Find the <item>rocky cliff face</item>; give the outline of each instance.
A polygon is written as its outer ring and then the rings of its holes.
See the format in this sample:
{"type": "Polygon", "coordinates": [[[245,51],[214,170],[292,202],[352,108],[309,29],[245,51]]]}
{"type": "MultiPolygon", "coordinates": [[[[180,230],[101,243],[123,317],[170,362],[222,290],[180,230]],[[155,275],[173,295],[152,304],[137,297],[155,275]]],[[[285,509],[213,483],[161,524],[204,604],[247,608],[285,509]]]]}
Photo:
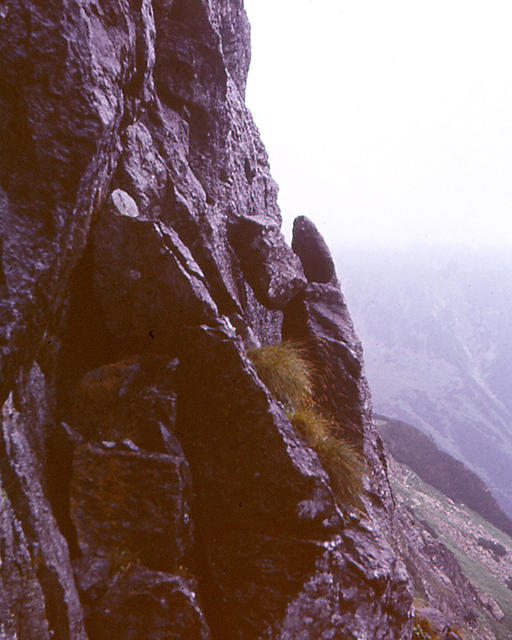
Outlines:
{"type": "Polygon", "coordinates": [[[242,639],[400,639],[410,637],[411,588],[404,566],[384,538],[391,528],[393,506],[380,443],[370,424],[368,391],[361,369],[361,351],[324,242],[308,219],[297,220],[292,251],[282,239],[275,187],[256,127],[243,103],[249,56],[249,29],[241,0],[67,0],[60,2],[5,0],[0,7],[0,196],[1,228],[0,279],[2,432],[0,439],[0,638],[77,640],[109,638],[242,639]],[[322,402],[367,459],[363,513],[338,502],[316,454],[293,429],[283,409],[259,379],[247,354],[248,347],[285,338],[306,341],[312,358],[322,363],[322,402]]]}

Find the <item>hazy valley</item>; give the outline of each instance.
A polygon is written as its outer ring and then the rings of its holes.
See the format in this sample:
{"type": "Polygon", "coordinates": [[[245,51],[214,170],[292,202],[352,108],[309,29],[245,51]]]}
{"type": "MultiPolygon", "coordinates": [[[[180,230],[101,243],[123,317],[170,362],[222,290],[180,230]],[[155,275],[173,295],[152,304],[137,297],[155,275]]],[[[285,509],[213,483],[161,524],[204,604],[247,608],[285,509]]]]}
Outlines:
{"type": "MultiPolygon", "coordinates": [[[[441,542],[452,552],[475,591],[475,600],[480,602],[476,636],[480,640],[495,637],[499,640],[507,640],[512,632],[512,538],[493,526],[465,505],[458,504],[424,481],[408,467],[392,460],[390,466],[390,475],[393,488],[398,502],[406,507],[423,530],[422,535],[428,546],[428,540],[433,538],[441,542]]],[[[425,604],[421,594],[416,591],[416,605],[419,609],[425,604]]],[[[437,577],[442,577],[442,570],[436,569],[437,577]]],[[[444,588],[441,580],[438,589],[444,588]]],[[[431,580],[429,587],[434,586],[431,580]]]]}
{"type": "Polygon", "coordinates": [[[357,331],[363,344],[366,370],[376,411],[409,422],[432,436],[439,446],[463,462],[483,479],[507,513],[512,514],[511,468],[512,462],[512,397],[509,390],[512,377],[512,331],[509,323],[512,313],[512,260],[506,253],[431,250],[395,251],[382,250],[372,253],[338,252],[339,271],[357,331]]]}

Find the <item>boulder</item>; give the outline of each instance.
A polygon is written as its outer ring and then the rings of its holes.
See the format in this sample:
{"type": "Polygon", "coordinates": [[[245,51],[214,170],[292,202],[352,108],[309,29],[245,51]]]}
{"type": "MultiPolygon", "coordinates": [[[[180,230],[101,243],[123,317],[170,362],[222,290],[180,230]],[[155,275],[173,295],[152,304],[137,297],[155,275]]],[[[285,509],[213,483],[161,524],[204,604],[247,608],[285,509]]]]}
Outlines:
{"type": "Polygon", "coordinates": [[[240,217],[233,223],[230,229],[230,237],[240,262],[244,274],[260,302],[269,309],[283,309],[304,287],[306,283],[300,262],[285,242],[281,233],[271,220],[262,216],[240,217]]]}
{"type": "Polygon", "coordinates": [[[336,272],[334,263],[329,249],[323,238],[312,221],[305,216],[300,216],[294,219],[293,232],[292,249],[300,258],[304,272],[309,282],[328,283],[336,279],[336,272]]]}
{"type": "Polygon", "coordinates": [[[362,370],[362,347],[355,333],[344,296],[335,284],[308,283],[303,291],[292,300],[284,311],[283,330],[284,337],[306,345],[312,361],[317,367],[316,383],[318,400],[328,413],[336,417],[342,427],[357,441],[362,439],[363,425],[368,421],[370,401],[368,386],[362,370]]]}

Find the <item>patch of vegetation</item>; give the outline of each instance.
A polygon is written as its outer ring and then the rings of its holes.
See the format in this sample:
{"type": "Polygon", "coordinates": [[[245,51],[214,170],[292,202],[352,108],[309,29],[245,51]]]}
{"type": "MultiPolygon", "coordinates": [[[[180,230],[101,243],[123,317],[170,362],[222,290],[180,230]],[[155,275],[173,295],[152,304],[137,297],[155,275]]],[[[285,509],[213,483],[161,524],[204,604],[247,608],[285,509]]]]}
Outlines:
{"type": "Polygon", "coordinates": [[[379,432],[395,459],[413,469],[425,482],[429,483],[457,503],[465,504],[500,529],[512,536],[512,520],[502,510],[483,481],[460,461],[438,448],[432,438],[411,425],[401,421],[380,416],[374,420],[379,432]]]}
{"type": "Polygon", "coordinates": [[[441,640],[440,636],[435,632],[430,622],[425,618],[420,616],[416,616],[413,623],[413,627],[412,640],[441,640]]]}
{"type": "Polygon", "coordinates": [[[499,622],[487,616],[486,624],[492,631],[498,640],[510,640],[510,631],[512,628],[512,597],[506,586],[493,576],[486,566],[468,556],[464,549],[460,548],[454,540],[447,538],[442,540],[450,550],[454,553],[466,576],[470,581],[481,589],[485,593],[489,594],[498,604],[506,615],[499,622]]]}
{"type": "Polygon", "coordinates": [[[363,463],[362,458],[351,443],[334,436],[332,432],[336,430],[336,425],[330,420],[315,409],[306,409],[294,413],[290,418],[292,425],[310,444],[317,453],[330,478],[333,487],[337,496],[343,501],[357,506],[361,506],[359,497],[362,490],[362,477],[363,463]]]}
{"type": "Polygon", "coordinates": [[[296,431],[306,438],[313,448],[319,447],[330,437],[332,429],[332,420],[314,408],[310,408],[288,413],[288,416],[296,431]]]}
{"type": "Polygon", "coordinates": [[[341,502],[361,507],[360,496],[362,488],[363,459],[351,442],[340,436],[340,425],[316,406],[314,385],[315,367],[308,359],[306,349],[296,343],[286,341],[278,344],[266,345],[250,351],[249,355],[261,380],[273,395],[286,407],[288,416],[295,429],[310,445],[317,453],[330,478],[333,489],[341,502]]]}
{"type": "MultiPolygon", "coordinates": [[[[439,491],[424,481],[409,469],[402,467],[407,470],[405,482],[398,482],[392,478],[392,485],[395,492],[401,495],[405,502],[422,522],[427,522],[437,533],[439,538],[455,556],[468,580],[495,600],[505,615],[499,622],[486,614],[481,614],[478,621],[479,627],[492,632],[498,640],[510,640],[512,629],[512,593],[506,582],[493,574],[490,567],[484,563],[485,558],[475,556],[471,551],[471,545],[466,544],[472,540],[478,544],[478,536],[472,538],[475,532],[485,531],[485,536],[480,536],[508,550],[512,549],[512,539],[505,533],[486,521],[478,514],[465,506],[456,504],[439,491]]],[[[507,563],[508,551],[501,560],[507,563]]]]}
{"type": "Polygon", "coordinates": [[[444,630],[442,636],[435,631],[430,621],[422,616],[415,615],[413,626],[412,640],[442,640],[442,638],[446,638],[450,640],[464,640],[464,638],[459,631],[451,627],[444,630]]]}
{"type": "Polygon", "coordinates": [[[265,345],[261,347],[250,350],[248,354],[256,369],[261,380],[274,396],[286,406],[288,410],[299,410],[312,406],[314,393],[313,384],[314,368],[307,358],[306,351],[300,344],[290,341],[285,341],[281,343],[265,345]]]}

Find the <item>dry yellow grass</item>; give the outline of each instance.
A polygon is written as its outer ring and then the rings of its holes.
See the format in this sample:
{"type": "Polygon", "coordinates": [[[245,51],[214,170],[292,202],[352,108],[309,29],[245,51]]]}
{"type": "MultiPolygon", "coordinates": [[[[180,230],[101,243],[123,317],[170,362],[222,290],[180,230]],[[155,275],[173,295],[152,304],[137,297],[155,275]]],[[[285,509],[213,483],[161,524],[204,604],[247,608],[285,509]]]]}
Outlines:
{"type": "Polygon", "coordinates": [[[363,459],[351,442],[340,436],[341,429],[338,423],[324,413],[316,406],[315,399],[314,379],[317,378],[315,368],[308,358],[306,349],[298,343],[287,341],[281,343],[262,346],[251,350],[249,355],[261,380],[273,395],[286,406],[289,419],[296,430],[317,453],[330,478],[332,487],[340,502],[360,506],[360,495],[362,488],[363,459]]]}
{"type": "Polygon", "coordinates": [[[308,409],[295,412],[290,418],[292,425],[310,444],[314,448],[330,478],[333,489],[340,501],[360,507],[360,496],[362,488],[363,459],[351,443],[334,435],[337,425],[330,419],[315,409],[308,409]]]}
{"type": "Polygon", "coordinates": [[[288,341],[282,343],[265,345],[251,350],[249,355],[261,380],[274,396],[290,410],[296,410],[308,407],[313,403],[313,380],[314,368],[307,358],[305,350],[300,344],[288,341]]]}

